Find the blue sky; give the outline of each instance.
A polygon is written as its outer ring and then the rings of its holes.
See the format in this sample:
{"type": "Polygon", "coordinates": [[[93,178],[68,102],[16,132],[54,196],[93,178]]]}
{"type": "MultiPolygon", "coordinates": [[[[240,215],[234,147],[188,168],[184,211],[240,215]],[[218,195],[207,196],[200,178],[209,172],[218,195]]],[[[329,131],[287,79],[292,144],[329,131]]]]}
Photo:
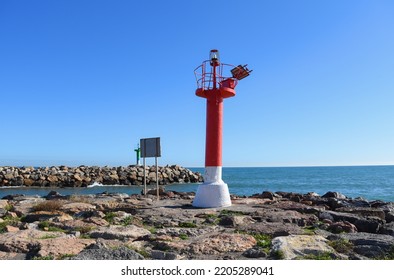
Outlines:
{"type": "Polygon", "coordinates": [[[394,164],[394,35],[394,1],[342,1],[102,1],[98,0],[18,1],[0,1],[0,165],[126,165],[135,163],[134,149],[141,138],[161,137],[162,153],[159,164],[178,164],[191,167],[204,166],[205,134],[205,100],[195,96],[196,85],[193,70],[208,57],[209,49],[219,49],[222,63],[247,64],[254,72],[237,86],[237,96],[224,102],[223,166],[294,166],[394,164]]]}

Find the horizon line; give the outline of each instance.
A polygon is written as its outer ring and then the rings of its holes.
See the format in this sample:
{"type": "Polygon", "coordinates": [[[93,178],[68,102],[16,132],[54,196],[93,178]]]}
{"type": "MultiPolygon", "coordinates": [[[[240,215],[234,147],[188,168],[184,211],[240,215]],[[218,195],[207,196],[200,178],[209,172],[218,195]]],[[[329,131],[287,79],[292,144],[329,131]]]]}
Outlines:
{"type": "MultiPolygon", "coordinates": [[[[319,167],[379,167],[390,166],[394,166],[394,164],[357,164],[355,165],[293,165],[273,166],[221,166],[224,168],[300,168],[319,167]]],[[[203,166],[185,166],[188,168],[206,168],[203,166]]]]}

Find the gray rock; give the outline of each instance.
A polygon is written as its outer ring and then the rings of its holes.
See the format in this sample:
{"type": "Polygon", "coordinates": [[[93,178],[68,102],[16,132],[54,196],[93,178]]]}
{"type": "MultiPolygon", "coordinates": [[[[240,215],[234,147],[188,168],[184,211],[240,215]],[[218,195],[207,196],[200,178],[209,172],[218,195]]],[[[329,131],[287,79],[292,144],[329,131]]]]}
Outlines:
{"type": "Polygon", "coordinates": [[[346,196],[338,192],[328,192],[321,197],[323,198],[333,198],[342,199],[346,199],[346,196]]]}
{"type": "Polygon", "coordinates": [[[275,196],[276,195],[272,192],[267,191],[263,191],[262,195],[261,193],[261,198],[265,198],[267,199],[274,200],[275,196]]]}
{"type": "Polygon", "coordinates": [[[242,254],[242,255],[247,258],[266,258],[268,256],[266,252],[259,248],[251,248],[247,250],[242,254]]]}
{"type": "Polygon", "coordinates": [[[301,234],[305,232],[298,226],[294,224],[290,223],[270,222],[271,223],[264,222],[260,222],[258,223],[250,224],[239,226],[239,230],[256,234],[265,234],[270,235],[275,237],[278,236],[287,236],[291,234],[301,234]]]}
{"type": "Polygon", "coordinates": [[[322,220],[327,220],[334,221],[334,218],[329,212],[325,211],[319,214],[319,218],[322,220]]]}
{"type": "Polygon", "coordinates": [[[152,259],[161,260],[174,260],[181,259],[181,256],[177,254],[172,252],[168,252],[156,250],[152,250],[151,253],[151,257],[152,259]]]}
{"type": "Polygon", "coordinates": [[[348,222],[355,225],[356,226],[358,231],[361,232],[377,233],[380,229],[384,223],[384,221],[378,218],[374,217],[370,217],[364,218],[358,215],[350,213],[340,212],[330,211],[326,210],[328,211],[324,211],[319,215],[322,216],[327,216],[328,218],[328,215],[332,216],[335,222],[344,221],[348,222]]]}
{"type": "Polygon", "coordinates": [[[143,228],[135,226],[136,225],[129,225],[127,226],[113,226],[102,228],[97,229],[99,230],[94,230],[90,232],[90,236],[93,238],[114,239],[136,239],[143,236],[151,234],[149,231],[143,228]]]}
{"type": "Polygon", "coordinates": [[[365,218],[370,217],[375,217],[385,220],[385,212],[381,209],[372,208],[368,207],[351,207],[349,208],[337,208],[336,211],[339,212],[343,212],[355,214],[361,216],[365,218]]]}
{"type": "Polygon", "coordinates": [[[55,199],[64,198],[64,196],[62,196],[59,192],[55,191],[51,191],[44,197],[49,200],[51,199],[55,199]]]}
{"type": "Polygon", "coordinates": [[[220,218],[219,224],[223,226],[235,227],[247,224],[254,223],[255,221],[252,217],[248,216],[224,216],[220,218]]]}
{"type": "Polygon", "coordinates": [[[371,258],[378,259],[385,255],[385,251],[381,248],[376,246],[368,245],[360,245],[354,247],[354,252],[357,252],[355,253],[368,257],[366,258],[371,258]]]}
{"type": "Polygon", "coordinates": [[[71,258],[73,260],[143,260],[144,258],[143,256],[133,250],[130,249],[126,247],[119,247],[121,248],[112,249],[108,248],[90,249],[85,249],[82,251],[77,255],[71,258]]]}
{"type": "Polygon", "coordinates": [[[330,197],[329,199],[328,197],[327,203],[333,211],[339,208],[348,207],[352,207],[352,205],[349,201],[345,199],[341,199],[330,197]]]}
{"type": "Polygon", "coordinates": [[[330,240],[336,240],[340,239],[349,240],[354,246],[354,251],[361,255],[368,257],[377,258],[382,257],[382,255],[390,253],[393,247],[394,241],[394,236],[362,232],[360,233],[350,233],[335,235],[331,235],[327,237],[330,240]]]}
{"type": "Polygon", "coordinates": [[[166,235],[173,237],[178,237],[181,235],[186,235],[189,237],[197,237],[214,231],[218,229],[214,227],[200,228],[183,228],[172,227],[168,228],[158,229],[156,233],[157,236],[166,235]]]}
{"type": "Polygon", "coordinates": [[[391,222],[386,224],[382,227],[381,232],[383,234],[394,236],[394,222],[391,222]]]}
{"type": "Polygon", "coordinates": [[[335,221],[347,221],[351,223],[355,223],[356,221],[360,219],[361,218],[357,215],[349,213],[338,212],[327,210],[326,211],[322,211],[319,216],[324,215],[330,215],[333,219],[335,221]]]}
{"type": "Polygon", "coordinates": [[[390,211],[392,212],[386,212],[385,218],[386,216],[386,222],[389,223],[394,222],[394,211],[390,211]]]}
{"type": "Polygon", "coordinates": [[[308,235],[293,235],[289,236],[276,237],[272,241],[271,253],[277,252],[281,252],[284,259],[301,259],[306,257],[310,255],[315,255],[315,256],[328,253],[332,254],[333,257],[340,258],[334,251],[334,249],[327,244],[328,240],[322,236],[308,235]]]}
{"type": "Polygon", "coordinates": [[[373,217],[369,217],[365,219],[360,219],[355,222],[354,224],[357,228],[359,232],[378,233],[381,229],[383,227],[384,221],[378,218],[373,217]]]}

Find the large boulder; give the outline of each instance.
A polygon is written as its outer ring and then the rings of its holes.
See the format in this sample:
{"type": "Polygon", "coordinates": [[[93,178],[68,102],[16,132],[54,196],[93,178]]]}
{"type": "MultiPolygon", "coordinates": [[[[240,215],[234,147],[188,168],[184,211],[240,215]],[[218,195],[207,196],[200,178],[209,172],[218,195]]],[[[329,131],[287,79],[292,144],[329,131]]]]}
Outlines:
{"type": "MultiPolygon", "coordinates": [[[[281,223],[288,223],[295,224],[299,226],[304,226],[311,225],[317,222],[318,220],[317,216],[313,214],[304,214],[298,211],[292,210],[285,210],[280,207],[284,205],[279,203],[275,207],[275,208],[256,211],[252,216],[255,220],[260,221],[274,222],[281,223]]],[[[301,206],[302,204],[297,203],[301,206]]],[[[303,207],[308,207],[304,205],[303,207]]]]}
{"type": "Polygon", "coordinates": [[[36,254],[30,254],[34,257],[48,257],[48,256],[56,258],[66,255],[75,255],[79,253],[87,246],[95,242],[94,240],[90,239],[84,239],[63,237],[61,238],[54,238],[38,240],[36,244],[36,249],[35,247],[36,254]]]}
{"type": "Polygon", "coordinates": [[[335,255],[333,248],[327,244],[328,240],[322,236],[314,235],[292,235],[290,236],[285,236],[277,237],[272,240],[272,244],[271,251],[274,254],[280,253],[283,258],[288,260],[293,259],[302,259],[311,255],[316,256],[329,253],[335,255]]]}
{"type": "Polygon", "coordinates": [[[196,240],[189,245],[185,251],[195,254],[216,255],[221,253],[234,252],[243,252],[251,248],[256,245],[256,241],[254,237],[244,234],[233,234],[223,233],[221,234],[214,234],[205,236],[196,240]]]}
{"type": "Polygon", "coordinates": [[[358,254],[362,255],[368,258],[381,258],[388,254],[392,253],[394,241],[394,236],[361,232],[363,233],[356,233],[336,234],[326,237],[330,240],[337,240],[341,239],[345,240],[349,240],[354,246],[353,250],[358,254]]]}
{"type": "Polygon", "coordinates": [[[336,222],[345,221],[350,223],[356,226],[359,232],[364,232],[375,233],[379,232],[383,225],[385,220],[375,217],[369,217],[365,218],[355,214],[342,212],[331,211],[327,211],[329,210],[320,212],[320,219],[329,219],[336,222]]]}
{"type": "Polygon", "coordinates": [[[50,239],[65,236],[65,234],[60,232],[47,232],[41,231],[34,229],[29,229],[13,232],[9,232],[0,234],[0,251],[20,253],[29,253],[34,245],[38,243],[38,241],[50,237],[50,239]]]}
{"type": "Polygon", "coordinates": [[[355,214],[361,216],[365,218],[370,217],[375,217],[385,220],[385,212],[381,209],[366,207],[347,207],[343,208],[339,208],[335,210],[338,212],[343,212],[355,214]]]}

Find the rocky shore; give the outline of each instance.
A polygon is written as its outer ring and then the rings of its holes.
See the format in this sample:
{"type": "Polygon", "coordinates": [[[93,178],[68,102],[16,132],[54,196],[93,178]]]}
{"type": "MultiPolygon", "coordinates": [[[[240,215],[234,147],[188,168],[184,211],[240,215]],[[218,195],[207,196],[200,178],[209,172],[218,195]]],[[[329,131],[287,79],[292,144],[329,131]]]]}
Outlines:
{"type": "MultiPolygon", "coordinates": [[[[47,187],[86,187],[94,183],[99,183],[105,185],[143,185],[144,181],[144,171],[142,166],[131,165],[126,167],[108,167],[88,166],[70,167],[64,166],[42,167],[18,167],[6,166],[0,167],[0,186],[24,186],[47,187]]],[[[165,185],[175,183],[191,183],[202,182],[202,176],[178,165],[169,165],[162,167],[158,167],[158,176],[160,185],[165,185]]],[[[148,166],[146,172],[147,184],[156,184],[156,166],[148,166]]]]}
{"type": "Polygon", "coordinates": [[[106,193],[82,196],[65,196],[52,191],[45,197],[12,195],[0,199],[0,259],[71,259],[80,260],[103,259],[339,259],[363,260],[368,259],[394,259],[394,202],[368,201],[361,198],[352,199],[338,193],[330,192],[320,196],[315,193],[302,194],[279,192],[264,192],[248,197],[232,196],[232,206],[225,208],[201,209],[192,207],[193,193],[179,193],[162,190],[159,201],[152,195],[130,195],[119,193],[106,193]]]}

